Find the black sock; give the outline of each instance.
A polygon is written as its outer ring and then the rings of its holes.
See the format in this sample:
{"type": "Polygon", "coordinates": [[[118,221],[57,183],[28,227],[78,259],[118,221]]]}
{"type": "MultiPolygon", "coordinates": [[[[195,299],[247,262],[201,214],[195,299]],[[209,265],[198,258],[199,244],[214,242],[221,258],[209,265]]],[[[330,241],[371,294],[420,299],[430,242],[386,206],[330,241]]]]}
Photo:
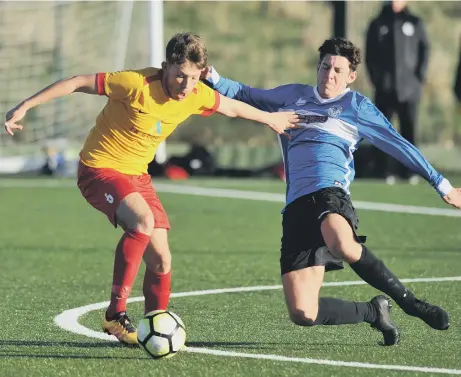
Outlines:
{"type": "Polygon", "coordinates": [[[415,298],[414,294],[406,288],[392,272],[385,266],[383,262],[376,257],[366,246],[362,245],[362,252],[361,257],[357,262],[350,264],[351,267],[357,275],[370,285],[388,295],[405,311],[410,310],[415,298]]]}
{"type": "Polygon", "coordinates": [[[332,325],[353,324],[365,322],[371,323],[376,322],[377,316],[376,308],[368,302],[357,302],[347,301],[339,299],[327,297],[327,298],[319,298],[319,308],[317,317],[313,324],[314,325],[332,325]]]}

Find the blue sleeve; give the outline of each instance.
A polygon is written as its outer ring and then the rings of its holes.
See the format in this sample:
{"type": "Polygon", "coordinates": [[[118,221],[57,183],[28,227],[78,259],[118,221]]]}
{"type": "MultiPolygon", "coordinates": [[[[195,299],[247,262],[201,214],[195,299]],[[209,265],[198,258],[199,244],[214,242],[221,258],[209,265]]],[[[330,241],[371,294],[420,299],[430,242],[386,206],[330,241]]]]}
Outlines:
{"type": "Polygon", "coordinates": [[[366,98],[360,103],[357,119],[357,124],[359,136],[366,139],[376,147],[398,160],[408,168],[422,177],[430,183],[437,191],[442,196],[447,194],[452,188],[450,184],[426,159],[417,148],[405,139],[394,129],[392,125],[370,100],[366,98]]]}
{"type": "Polygon", "coordinates": [[[266,90],[253,88],[227,78],[220,77],[218,73],[214,71],[210,80],[207,80],[210,84],[212,88],[216,90],[221,94],[225,96],[248,104],[261,110],[271,112],[276,112],[285,105],[287,99],[291,98],[293,92],[296,88],[296,84],[289,84],[266,90]]]}

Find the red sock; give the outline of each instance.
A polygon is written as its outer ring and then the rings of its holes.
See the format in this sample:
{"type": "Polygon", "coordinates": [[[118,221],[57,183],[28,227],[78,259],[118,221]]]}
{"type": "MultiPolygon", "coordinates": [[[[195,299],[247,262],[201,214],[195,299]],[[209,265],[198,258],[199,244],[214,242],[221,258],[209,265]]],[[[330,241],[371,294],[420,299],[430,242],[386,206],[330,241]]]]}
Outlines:
{"type": "Polygon", "coordinates": [[[133,285],[141,263],[144,252],[150,239],[148,235],[139,232],[135,230],[131,230],[125,232],[117,246],[115,254],[111,300],[107,313],[107,317],[111,317],[116,313],[126,310],[126,302],[133,285]]]}
{"type": "Polygon", "coordinates": [[[156,310],[166,310],[168,306],[171,288],[171,271],[164,273],[156,273],[152,272],[146,268],[143,285],[143,291],[145,299],[145,314],[151,311],[156,310]]]}

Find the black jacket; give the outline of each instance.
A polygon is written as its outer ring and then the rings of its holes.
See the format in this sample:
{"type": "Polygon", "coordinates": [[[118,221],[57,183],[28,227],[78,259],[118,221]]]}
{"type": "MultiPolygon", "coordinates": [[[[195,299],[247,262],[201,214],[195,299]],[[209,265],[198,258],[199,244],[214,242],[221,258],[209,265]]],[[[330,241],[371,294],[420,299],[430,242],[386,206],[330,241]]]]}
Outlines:
{"type": "Polygon", "coordinates": [[[406,7],[401,13],[394,13],[390,5],[385,5],[378,17],[371,22],[367,31],[366,46],[366,65],[373,85],[378,93],[387,94],[395,93],[399,102],[418,98],[427,73],[429,46],[424,25],[421,19],[414,15],[406,7]]]}
{"type": "Polygon", "coordinates": [[[460,46],[460,52],[458,66],[456,74],[455,81],[454,91],[456,98],[459,103],[461,103],[461,44],[460,46]]]}

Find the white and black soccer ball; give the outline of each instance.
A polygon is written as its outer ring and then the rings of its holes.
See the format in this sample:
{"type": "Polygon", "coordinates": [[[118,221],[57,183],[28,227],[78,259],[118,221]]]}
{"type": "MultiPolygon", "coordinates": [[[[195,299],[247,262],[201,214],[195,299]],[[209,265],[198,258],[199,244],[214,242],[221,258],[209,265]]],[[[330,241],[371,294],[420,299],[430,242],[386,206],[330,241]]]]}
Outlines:
{"type": "Polygon", "coordinates": [[[173,356],[184,347],[186,339],[186,333],[185,326],[179,316],[172,312],[167,310],[158,310],[147,313],[139,323],[137,331],[137,335],[139,344],[153,359],[165,358],[169,358],[173,356]]]}

